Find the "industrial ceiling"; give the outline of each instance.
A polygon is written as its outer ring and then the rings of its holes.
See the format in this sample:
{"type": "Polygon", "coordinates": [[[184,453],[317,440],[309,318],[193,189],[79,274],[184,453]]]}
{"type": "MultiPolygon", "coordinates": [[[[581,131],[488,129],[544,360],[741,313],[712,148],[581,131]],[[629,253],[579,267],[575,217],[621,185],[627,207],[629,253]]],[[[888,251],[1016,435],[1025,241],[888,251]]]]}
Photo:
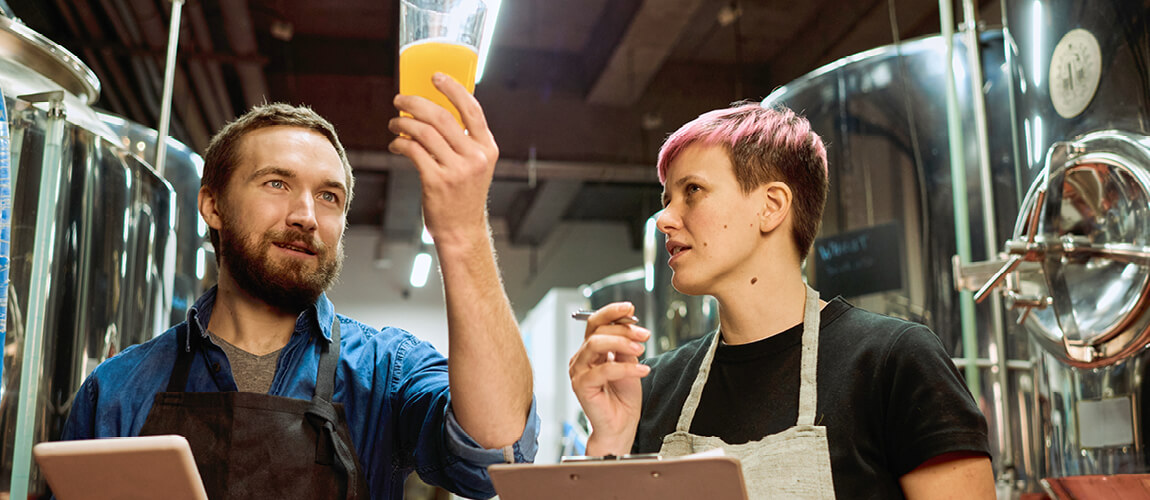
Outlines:
{"type": "MultiPolygon", "coordinates": [[[[644,220],[658,209],[661,190],[652,167],[661,141],[678,126],[705,111],[744,99],[761,99],[777,87],[836,59],[892,42],[939,32],[939,3],[918,0],[503,0],[485,75],[475,90],[502,151],[490,200],[491,216],[505,219],[513,245],[540,245],[559,222],[572,220],[618,222],[629,226],[637,246],[644,220]]],[[[385,238],[396,240],[419,238],[419,177],[408,161],[387,152],[387,121],[397,114],[390,103],[397,90],[397,0],[187,0],[183,5],[171,129],[174,136],[201,153],[214,130],[249,107],[266,100],[308,104],[335,123],[357,175],[357,194],[348,219],[352,225],[378,227],[385,238]]],[[[67,48],[91,67],[104,86],[97,106],[157,129],[171,0],[7,0],[14,14],[30,27],[67,48]]],[[[983,23],[999,24],[999,2],[977,2],[983,23]]]]}

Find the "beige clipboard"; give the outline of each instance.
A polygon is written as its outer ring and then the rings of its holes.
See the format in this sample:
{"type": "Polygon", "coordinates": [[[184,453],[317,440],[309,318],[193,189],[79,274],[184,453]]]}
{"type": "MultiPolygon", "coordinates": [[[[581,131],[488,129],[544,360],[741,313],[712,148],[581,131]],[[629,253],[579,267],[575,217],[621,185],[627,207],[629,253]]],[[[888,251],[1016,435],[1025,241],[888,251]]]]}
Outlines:
{"type": "Polygon", "coordinates": [[[170,500],[207,500],[207,496],[187,440],[177,435],[111,438],[39,443],[33,447],[33,454],[55,497],[59,500],[127,500],[164,498],[170,500]]]}
{"type": "Polygon", "coordinates": [[[689,499],[726,500],[748,500],[739,459],[728,456],[708,456],[687,458],[622,460],[603,460],[572,462],[548,465],[522,464],[497,464],[489,466],[488,470],[500,500],[585,500],[592,499],[665,500],[689,499]]]}

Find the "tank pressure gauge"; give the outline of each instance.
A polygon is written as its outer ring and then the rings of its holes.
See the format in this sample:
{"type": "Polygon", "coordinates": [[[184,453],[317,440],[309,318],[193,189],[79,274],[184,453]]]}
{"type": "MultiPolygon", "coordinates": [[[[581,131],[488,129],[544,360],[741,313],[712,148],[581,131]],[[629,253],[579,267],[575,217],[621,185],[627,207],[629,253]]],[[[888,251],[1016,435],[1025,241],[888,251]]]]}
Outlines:
{"type": "Polygon", "coordinates": [[[1049,67],[1049,92],[1052,103],[1058,114],[1065,118],[1072,118],[1083,112],[1094,96],[1100,80],[1102,63],[1100,46],[1095,36],[1085,29],[1078,28],[1067,32],[1054,48],[1049,67]]]}

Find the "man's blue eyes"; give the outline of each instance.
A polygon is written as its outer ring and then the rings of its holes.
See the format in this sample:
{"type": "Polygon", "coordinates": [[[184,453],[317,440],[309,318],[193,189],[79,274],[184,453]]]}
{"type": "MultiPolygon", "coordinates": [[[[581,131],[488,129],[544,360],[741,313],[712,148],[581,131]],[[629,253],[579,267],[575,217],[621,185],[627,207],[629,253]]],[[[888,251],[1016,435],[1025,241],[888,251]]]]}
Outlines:
{"type": "MultiPolygon", "coordinates": [[[[324,200],[333,203],[339,203],[339,197],[335,193],[329,192],[324,192],[319,195],[324,200]]],[[[275,189],[285,189],[286,185],[284,181],[280,180],[270,180],[266,184],[275,189]]]]}

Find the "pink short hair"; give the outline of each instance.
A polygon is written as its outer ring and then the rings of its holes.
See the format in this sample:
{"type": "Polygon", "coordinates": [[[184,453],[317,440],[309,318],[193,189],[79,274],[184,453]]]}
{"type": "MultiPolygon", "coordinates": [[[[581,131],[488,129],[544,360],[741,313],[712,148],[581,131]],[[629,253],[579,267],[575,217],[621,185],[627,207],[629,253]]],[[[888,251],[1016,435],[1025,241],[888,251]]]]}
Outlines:
{"type": "Polygon", "coordinates": [[[814,132],[806,119],[783,107],[767,108],[756,102],[738,102],[727,108],[707,112],[684,125],[668,137],[659,152],[657,168],[660,182],[665,184],[669,165],[688,147],[695,144],[707,146],[721,145],[728,153],[741,189],[746,193],[767,182],[782,181],[790,187],[793,193],[794,237],[801,259],[805,259],[818,232],[827,195],[828,169],[826,149],[820,137],[814,132]]]}

